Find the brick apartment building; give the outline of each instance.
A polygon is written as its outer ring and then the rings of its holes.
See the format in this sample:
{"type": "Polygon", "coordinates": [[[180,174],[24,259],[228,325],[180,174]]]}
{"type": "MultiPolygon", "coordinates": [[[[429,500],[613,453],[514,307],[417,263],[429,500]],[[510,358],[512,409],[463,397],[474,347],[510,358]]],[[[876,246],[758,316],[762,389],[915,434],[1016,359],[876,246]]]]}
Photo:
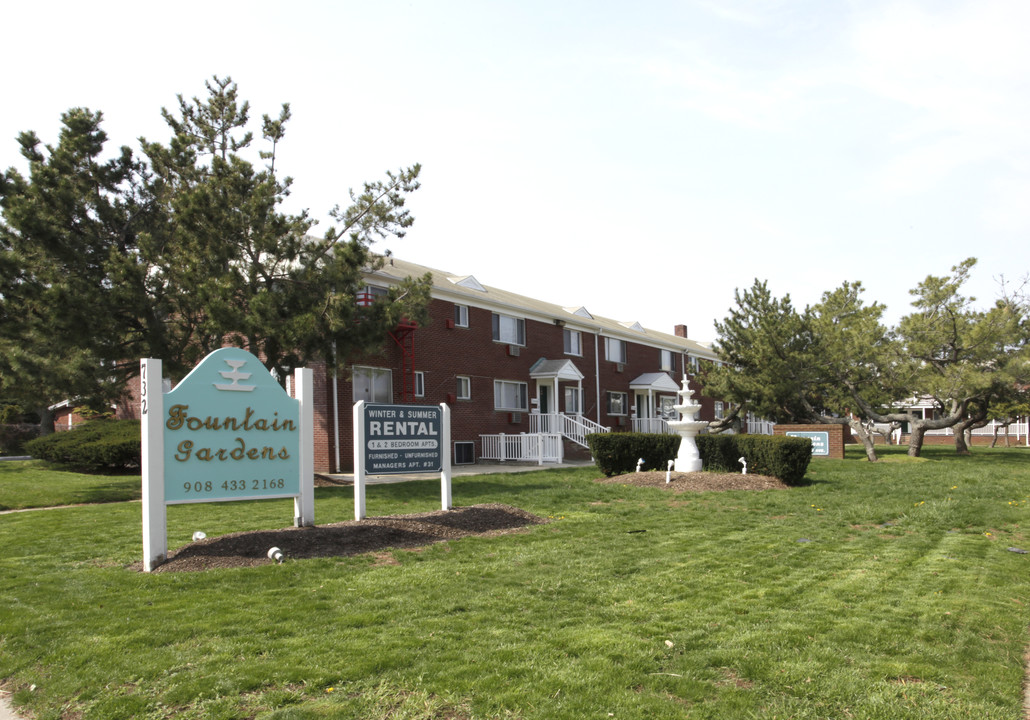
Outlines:
{"type": "MultiPolygon", "coordinates": [[[[665,419],[679,419],[673,409],[685,368],[692,377],[700,363],[717,359],[711,348],[686,338],[686,327],[680,324],[669,334],[594,315],[586,307],[564,307],[480,284],[473,275],[457,276],[390,257],[383,268],[366,276],[367,284],[359,301],[370,302],[402,279],[432,274],[433,284],[428,323],[421,327],[399,326],[383,340],[382,352],[336,372],[322,364],[312,365],[315,397],[315,471],[325,473],[353,471],[353,405],[358,401],[436,405],[447,402],[451,411],[452,460],[456,465],[490,459],[490,438],[545,432],[561,435],[561,457],[589,457],[583,434],[596,431],[663,432],[665,419]]],[[[135,381],[116,410],[116,417],[139,419],[139,387],[135,381]]],[[[66,429],[81,420],[71,402],[54,407],[59,429],[66,429]]],[[[721,413],[721,404],[702,396],[692,382],[695,398],[701,402],[700,420],[713,420],[721,413]]]]}
{"type": "MultiPolygon", "coordinates": [[[[686,326],[677,326],[672,335],[594,315],[584,307],[563,307],[480,284],[472,275],[461,277],[390,257],[383,268],[367,276],[366,297],[372,298],[403,278],[431,273],[433,280],[430,321],[421,327],[398,327],[384,342],[384,352],[373,360],[354,364],[337,375],[323,366],[314,368],[316,405],[315,416],[316,472],[345,472],[353,469],[352,406],[358,401],[449,405],[451,412],[452,456],[455,463],[476,462],[484,457],[487,436],[543,432],[561,433],[566,456],[585,453],[581,433],[599,429],[659,431],[663,418],[677,419],[673,407],[684,372],[716,357],[710,348],[686,338],[686,326]]],[[[701,419],[714,419],[717,410],[714,401],[702,397],[701,419]]]]}

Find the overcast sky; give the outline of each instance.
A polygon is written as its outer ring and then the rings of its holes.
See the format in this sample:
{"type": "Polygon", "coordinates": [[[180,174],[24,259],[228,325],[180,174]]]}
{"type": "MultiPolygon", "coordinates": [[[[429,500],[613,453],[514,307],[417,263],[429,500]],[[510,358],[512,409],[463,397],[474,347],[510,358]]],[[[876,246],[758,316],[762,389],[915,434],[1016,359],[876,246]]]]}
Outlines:
{"type": "Polygon", "coordinates": [[[257,119],[288,101],[294,113],[276,163],[296,179],[291,203],[327,223],[330,207],[347,202],[347,190],[402,166],[423,164],[422,187],[409,202],[417,221],[405,238],[385,243],[397,256],[505,289],[666,332],[684,322],[694,340],[711,341],[735,294],[758,278],[802,308],[846,280],[863,281],[867,299],[886,303],[891,323],[909,310],[909,290],[928,274],[943,275],[967,256],[980,258],[968,293],[989,302],[1000,278],[1018,282],[1030,269],[1030,4],[1023,0],[690,0],[630,3],[589,0],[303,2],[37,2],[7,4],[0,15],[6,67],[0,128],[0,167],[21,166],[15,135],[32,128],[48,143],[56,142],[61,112],[76,105],[103,111],[112,148],[170,136],[159,110],[176,106],[176,95],[203,96],[205,78],[231,75],[257,119]]]}

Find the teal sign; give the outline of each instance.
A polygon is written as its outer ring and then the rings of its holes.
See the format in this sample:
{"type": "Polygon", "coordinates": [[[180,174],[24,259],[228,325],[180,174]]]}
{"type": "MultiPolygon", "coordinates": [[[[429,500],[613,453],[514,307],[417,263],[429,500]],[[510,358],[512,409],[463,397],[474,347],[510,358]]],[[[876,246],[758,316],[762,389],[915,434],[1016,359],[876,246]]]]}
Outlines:
{"type": "Polygon", "coordinates": [[[164,436],[165,502],[182,503],[297,496],[300,491],[300,402],[289,396],[254,355],[239,348],[222,348],[211,353],[172,391],[164,395],[164,436]]]}
{"type": "Polygon", "coordinates": [[[785,435],[791,437],[799,437],[811,439],[812,444],[812,456],[829,456],[829,432],[825,431],[787,431],[785,435]]]}

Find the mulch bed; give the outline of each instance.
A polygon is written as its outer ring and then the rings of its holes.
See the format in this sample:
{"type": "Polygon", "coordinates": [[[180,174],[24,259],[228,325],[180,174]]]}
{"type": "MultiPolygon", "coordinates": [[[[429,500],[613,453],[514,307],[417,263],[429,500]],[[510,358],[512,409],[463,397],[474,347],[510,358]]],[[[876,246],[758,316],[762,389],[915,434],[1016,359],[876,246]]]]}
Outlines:
{"type": "MultiPolygon", "coordinates": [[[[414,548],[464,537],[494,535],[515,532],[524,527],[546,523],[544,519],[515,507],[501,504],[481,504],[444,511],[405,515],[378,517],[306,528],[288,528],[276,530],[241,532],[193,542],[171,553],[167,561],[155,568],[153,572],[183,572],[268,565],[274,562],[266,556],[270,548],[279,547],[287,560],[320,557],[339,557],[380,552],[393,548],[414,548]]],[[[788,489],[787,485],[773,477],[752,474],[718,473],[672,473],[668,484],[664,472],[647,471],[600,479],[596,482],[659,488],[676,493],[691,492],[788,489]]]]}
{"type": "Polygon", "coordinates": [[[700,472],[689,473],[671,472],[670,482],[666,484],[666,473],[659,471],[644,471],[639,473],[633,473],[607,478],[600,478],[596,482],[647,487],[652,487],[664,489],[674,492],[699,492],[745,490],[756,491],[790,489],[787,484],[775,477],[755,474],[700,472]]]}
{"type": "Polygon", "coordinates": [[[155,568],[152,572],[176,572],[259,566],[273,563],[266,555],[272,547],[280,547],[286,559],[349,556],[382,551],[391,548],[412,548],[473,535],[483,536],[510,533],[527,526],[545,523],[544,519],[514,507],[500,504],[482,504],[443,511],[397,516],[371,517],[361,520],[303,528],[294,527],[276,530],[241,532],[193,542],[169,554],[169,560],[155,568]]]}

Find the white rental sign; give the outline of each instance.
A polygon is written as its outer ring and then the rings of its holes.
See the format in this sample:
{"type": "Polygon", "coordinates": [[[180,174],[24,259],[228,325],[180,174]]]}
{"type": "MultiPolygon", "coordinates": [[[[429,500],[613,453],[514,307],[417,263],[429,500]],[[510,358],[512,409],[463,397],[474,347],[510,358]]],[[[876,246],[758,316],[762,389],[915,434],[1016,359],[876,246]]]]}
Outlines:
{"type": "Polygon", "coordinates": [[[365,475],[441,473],[442,510],[451,509],[450,438],[450,415],[448,406],[382,404],[359,401],[354,407],[355,518],[359,520],[365,518],[365,475]]]}

